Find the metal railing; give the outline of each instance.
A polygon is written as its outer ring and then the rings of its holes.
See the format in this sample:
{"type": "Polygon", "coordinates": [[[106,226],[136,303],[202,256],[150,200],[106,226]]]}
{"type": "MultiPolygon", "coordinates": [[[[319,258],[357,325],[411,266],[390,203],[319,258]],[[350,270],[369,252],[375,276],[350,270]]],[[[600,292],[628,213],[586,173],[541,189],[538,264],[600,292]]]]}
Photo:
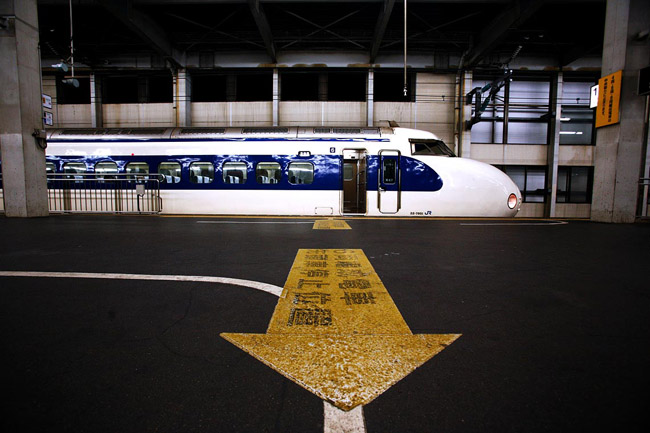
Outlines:
{"type": "Polygon", "coordinates": [[[5,213],[4,198],[4,191],[2,181],[2,175],[0,172],[0,214],[4,214],[5,213]]]}
{"type": "Polygon", "coordinates": [[[149,214],[159,213],[162,209],[162,200],[160,196],[160,175],[154,174],[113,174],[57,173],[47,175],[48,195],[48,201],[50,213],[126,213],[149,214]]]}
{"type": "Polygon", "coordinates": [[[650,215],[648,213],[650,205],[649,202],[649,198],[650,178],[639,178],[639,184],[641,188],[640,195],[640,213],[639,217],[646,218],[650,215]]]}

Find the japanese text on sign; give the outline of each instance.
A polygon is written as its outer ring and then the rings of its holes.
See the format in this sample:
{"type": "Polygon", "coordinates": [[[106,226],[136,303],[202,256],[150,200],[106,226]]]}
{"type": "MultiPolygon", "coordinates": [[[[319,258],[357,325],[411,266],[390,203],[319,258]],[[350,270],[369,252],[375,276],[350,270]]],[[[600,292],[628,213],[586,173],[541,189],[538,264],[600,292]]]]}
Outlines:
{"type": "Polygon", "coordinates": [[[619,71],[603,77],[599,81],[599,92],[598,105],[596,109],[596,128],[613,124],[619,123],[619,108],[621,85],[622,75],[622,71],[619,71]]]}

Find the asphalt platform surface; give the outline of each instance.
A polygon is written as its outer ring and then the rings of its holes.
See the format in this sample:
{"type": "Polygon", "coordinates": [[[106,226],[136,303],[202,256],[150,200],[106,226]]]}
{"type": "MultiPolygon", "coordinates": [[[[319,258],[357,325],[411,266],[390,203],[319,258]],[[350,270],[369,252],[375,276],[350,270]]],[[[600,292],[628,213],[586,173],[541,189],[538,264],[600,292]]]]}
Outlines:
{"type": "MultiPolygon", "coordinates": [[[[650,430],[647,399],[650,385],[650,224],[610,225],[579,221],[507,220],[402,220],[346,219],[352,230],[312,230],[311,219],[122,217],[118,216],[55,216],[39,219],[0,219],[0,271],[32,271],[209,276],[238,278],[283,286],[299,248],[362,248],[414,334],[462,333],[458,340],[363,408],[367,432],[645,432],[650,430]]],[[[265,333],[278,299],[275,295],[249,288],[217,283],[0,276],[0,313],[4,404],[0,421],[3,432],[324,432],[323,401],[218,336],[221,332],[265,333]]]]}

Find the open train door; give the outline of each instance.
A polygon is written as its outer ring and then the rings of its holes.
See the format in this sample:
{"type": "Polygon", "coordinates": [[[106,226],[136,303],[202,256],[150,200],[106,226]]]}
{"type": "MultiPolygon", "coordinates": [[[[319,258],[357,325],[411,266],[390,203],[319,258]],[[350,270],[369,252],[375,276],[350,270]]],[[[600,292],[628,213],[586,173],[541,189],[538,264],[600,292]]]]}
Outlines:
{"type": "Polygon", "coordinates": [[[400,152],[397,150],[379,150],[379,164],[380,172],[378,178],[378,208],[381,213],[390,214],[397,213],[401,207],[401,183],[400,152]]]}
{"type": "Polygon", "coordinates": [[[366,181],[367,177],[366,168],[366,149],[343,149],[343,162],[342,213],[347,214],[364,214],[367,212],[366,203],[366,181]]]}

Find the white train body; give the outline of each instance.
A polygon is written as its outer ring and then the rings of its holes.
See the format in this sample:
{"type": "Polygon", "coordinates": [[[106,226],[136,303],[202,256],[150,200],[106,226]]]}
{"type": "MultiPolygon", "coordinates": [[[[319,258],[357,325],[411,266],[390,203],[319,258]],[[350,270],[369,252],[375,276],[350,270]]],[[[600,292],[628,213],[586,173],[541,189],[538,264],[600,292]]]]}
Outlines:
{"type": "Polygon", "coordinates": [[[521,194],[514,182],[503,172],[485,163],[448,155],[447,147],[430,132],[401,128],[268,128],[186,128],[115,130],[53,130],[48,133],[47,161],[50,172],[69,173],[74,170],[90,173],[108,172],[112,166],[117,173],[161,173],[162,214],[268,215],[348,215],[426,217],[514,217],[520,208],[521,194]]]}

